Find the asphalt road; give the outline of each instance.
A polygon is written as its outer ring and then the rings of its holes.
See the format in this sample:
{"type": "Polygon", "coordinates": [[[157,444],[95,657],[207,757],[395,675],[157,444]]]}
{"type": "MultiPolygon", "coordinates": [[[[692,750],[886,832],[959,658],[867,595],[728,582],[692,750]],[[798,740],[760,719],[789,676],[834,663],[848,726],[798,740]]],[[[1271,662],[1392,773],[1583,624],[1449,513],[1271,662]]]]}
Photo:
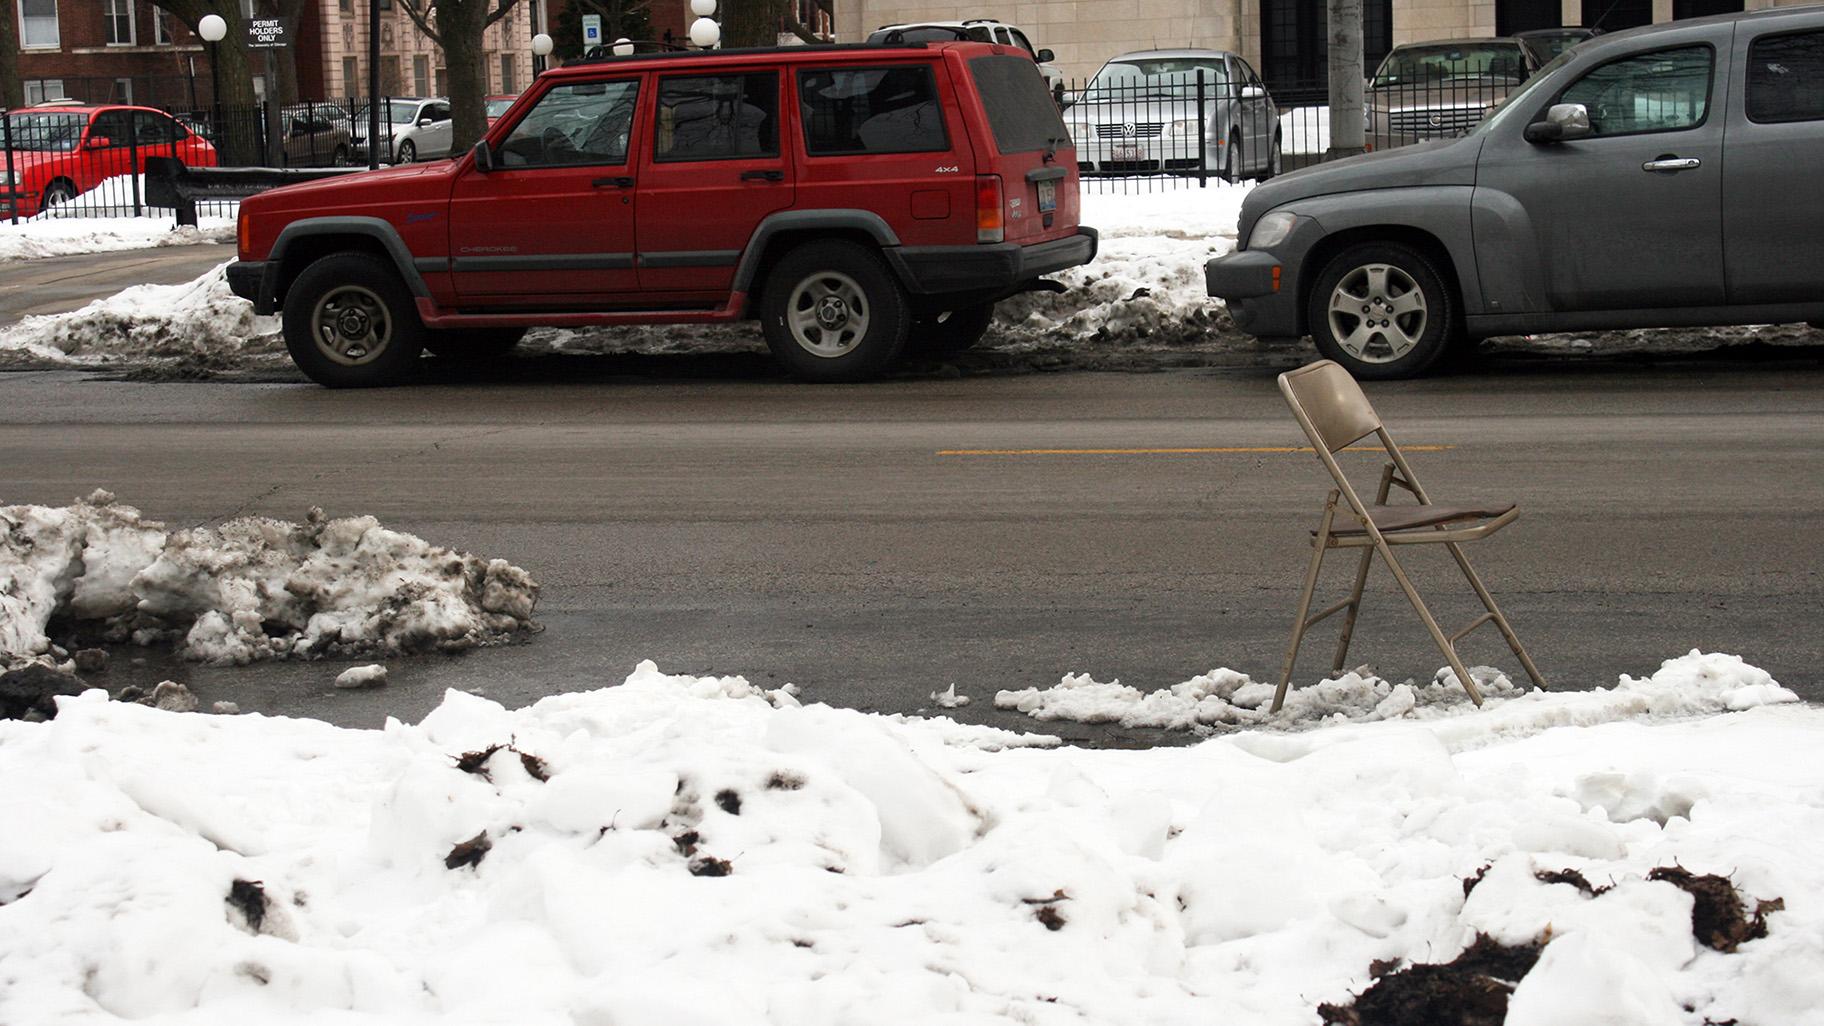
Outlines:
{"type": "Polygon", "coordinates": [[[54,313],[77,309],[93,299],[110,296],[126,288],[146,283],[173,284],[189,281],[218,264],[235,258],[234,244],[200,244],[15,261],[0,264],[0,328],[9,325],[28,315],[54,313]]]}
{"type": "MultiPolygon", "coordinates": [[[[314,504],[336,515],[366,513],[437,542],[522,564],[543,584],[542,633],[527,645],[394,662],[391,686],[371,694],[333,691],[334,664],[214,669],[123,651],[102,682],[111,687],[172,676],[248,710],[312,715],[355,726],[423,715],[452,686],[517,704],[551,693],[616,683],[642,657],[673,671],[743,674],[762,684],[799,683],[810,700],[910,713],[952,682],[976,700],[959,717],[1004,725],[1034,725],[990,707],[995,689],[1050,685],[1073,670],[1155,689],[1221,665],[1274,678],[1327,480],[1311,454],[1272,450],[1303,444],[1266,371],[1069,374],[814,388],[780,381],[627,379],[451,382],[392,391],[336,392],[295,384],[148,384],[100,380],[69,372],[0,374],[0,501],[60,504],[100,486],[177,528],[255,512],[296,519],[314,504]],[[1127,450],[979,455],[961,450],[1127,450]]],[[[1414,455],[1436,499],[1518,499],[1522,519],[1470,551],[1553,687],[1604,686],[1694,648],[1737,652],[1814,699],[1824,696],[1824,578],[1824,372],[1813,358],[1776,364],[1714,361],[1654,368],[1571,361],[1482,368],[1447,378],[1375,386],[1371,394],[1403,445],[1452,447],[1414,455]]],[[[1385,575],[1375,577],[1353,655],[1393,678],[1428,677],[1442,662],[1385,575]]],[[[1466,623],[1476,612],[1441,551],[1407,559],[1446,623],[1466,623]]],[[[1111,744],[1149,743],[1151,732],[1053,725],[1064,736],[1111,744]]],[[[1331,635],[1320,627],[1298,678],[1309,683],[1326,668],[1331,635]]],[[[1470,641],[1471,659],[1514,669],[1494,633],[1470,641]]]]}

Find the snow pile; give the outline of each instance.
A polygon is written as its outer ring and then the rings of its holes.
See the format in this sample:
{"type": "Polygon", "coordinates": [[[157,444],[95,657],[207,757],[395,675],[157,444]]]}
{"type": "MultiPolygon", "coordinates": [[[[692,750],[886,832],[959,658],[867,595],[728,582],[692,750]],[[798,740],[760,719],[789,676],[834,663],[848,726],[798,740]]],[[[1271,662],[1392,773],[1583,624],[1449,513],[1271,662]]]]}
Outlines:
{"type": "Polygon", "coordinates": [[[1282,153],[1286,155],[1322,155],[1328,150],[1330,135],[1330,108],[1326,105],[1296,108],[1282,111],[1279,118],[1282,136],[1282,153]]]}
{"type": "Polygon", "coordinates": [[[1565,726],[1515,739],[1491,709],[1449,721],[1395,722],[1289,735],[1235,734],[1191,747],[1122,752],[974,746],[946,719],[912,723],[800,703],[737,678],[670,677],[645,663],[620,687],[552,697],[518,711],[454,692],[422,724],[358,732],[307,720],[179,715],[82,695],[46,724],[0,723],[0,1021],[47,1024],[154,1018],[163,1023],[525,1023],[852,1026],[911,1023],[1238,1023],[1305,1026],[1369,985],[1374,964],[1448,961],[1482,933],[1503,944],[1545,944],[1511,997],[1510,1026],[1738,1022],[1807,1026],[1824,1023],[1824,862],[1811,856],[1824,836],[1824,712],[1791,704],[1702,719],[1565,726]],[[1697,942],[1693,899],[1656,867],[1726,874],[1751,904],[1766,900],[1766,936],[1717,949],[1697,942]]]}
{"type": "MultiPolygon", "coordinates": [[[[1422,688],[1411,681],[1398,684],[1355,670],[1310,686],[1290,688],[1280,713],[1269,712],[1276,686],[1223,667],[1162,690],[1145,693],[1116,681],[1103,684],[1087,674],[1066,674],[1055,687],[998,691],[995,707],[1014,710],[1044,721],[1064,720],[1168,729],[1206,730],[1217,725],[1317,724],[1361,723],[1400,718],[1424,719],[1464,714],[1473,706],[1452,670],[1445,666],[1422,688]]],[[[1623,675],[1615,688],[1557,694],[1528,690],[1492,667],[1469,668],[1482,694],[1488,722],[1504,723],[1512,731],[1535,730],[1557,724],[1599,722],[1624,716],[1678,717],[1747,709],[1758,705],[1799,701],[1797,695],[1734,655],[1692,653],[1669,661],[1645,680],[1623,675]]]]}
{"type": "Polygon", "coordinates": [[[232,367],[245,355],[283,352],[278,318],[255,316],[251,303],[232,294],[227,285],[225,263],[190,282],[176,285],[139,285],[67,313],[32,316],[0,332],[0,350],[57,363],[94,366],[120,362],[180,362],[204,368],[232,367]]]}
{"type": "Polygon", "coordinates": [[[433,545],[415,536],[385,529],[371,516],[330,519],[314,508],[302,524],[261,517],[237,518],[218,527],[169,532],[103,491],[67,507],[0,506],[0,665],[42,657],[53,648],[46,631],[54,616],[97,622],[104,639],[148,645],[172,642],[186,658],[217,663],[436,650],[450,651],[502,641],[530,627],[539,588],[525,571],[502,560],[488,560],[433,545]]]}
{"type": "Polygon", "coordinates": [[[175,226],[169,213],[156,217],[104,217],[84,218],[63,216],[63,207],[54,209],[14,225],[0,219],[0,262],[49,257],[203,243],[233,242],[235,225],[231,219],[200,217],[198,227],[175,226]]]}
{"type": "MultiPolygon", "coordinates": [[[[110,176],[77,196],[74,201],[45,209],[30,220],[67,219],[124,218],[144,217],[158,219],[174,219],[174,208],[152,206],[145,200],[148,194],[144,175],[122,175],[110,176]],[[139,199],[138,214],[134,202],[136,186],[139,199]]],[[[199,221],[206,223],[225,221],[231,225],[238,215],[239,201],[218,201],[198,202],[199,221]]]]}
{"type": "Polygon", "coordinates": [[[1203,336],[1221,304],[1207,295],[1203,267],[1208,259],[1235,249],[1239,208],[1254,183],[1230,184],[1212,181],[1206,188],[1180,184],[1159,191],[1124,193],[1121,188],[1147,188],[1147,183],[1084,181],[1081,222],[1100,231],[1099,254],[1093,263],[1051,276],[1068,287],[1063,294],[1030,293],[1001,302],[996,319],[1004,327],[1082,338],[1171,335],[1203,336]]]}

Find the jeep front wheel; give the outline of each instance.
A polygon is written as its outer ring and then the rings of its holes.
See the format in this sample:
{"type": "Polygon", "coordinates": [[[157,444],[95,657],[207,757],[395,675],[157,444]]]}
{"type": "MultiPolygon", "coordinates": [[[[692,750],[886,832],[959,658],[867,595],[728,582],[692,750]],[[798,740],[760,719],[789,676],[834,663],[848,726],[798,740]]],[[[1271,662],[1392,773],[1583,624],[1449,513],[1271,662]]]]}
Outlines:
{"type": "Polygon", "coordinates": [[[845,382],[877,377],[898,359],[906,343],[910,319],[907,295],[881,257],[871,249],[849,242],[832,241],[807,245],[792,251],[768,274],[761,299],[762,330],[773,356],[795,376],[818,382],[845,382]]]}
{"type": "Polygon", "coordinates": [[[1342,365],[1358,379],[1384,379],[1411,377],[1423,374],[1444,354],[1455,318],[1454,297],[1428,257],[1410,247],[1393,243],[1367,243],[1350,247],[1328,262],[1317,276],[1308,300],[1307,319],[1313,341],[1322,355],[1342,365]]]}
{"type": "Polygon", "coordinates": [[[315,382],[333,388],[382,386],[397,383],[415,366],[426,336],[409,292],[390,263],[368,253],[342,253],[324,257],[309,265],[287,289],[282,321],[286,347],[297,366],[315,382]]]}

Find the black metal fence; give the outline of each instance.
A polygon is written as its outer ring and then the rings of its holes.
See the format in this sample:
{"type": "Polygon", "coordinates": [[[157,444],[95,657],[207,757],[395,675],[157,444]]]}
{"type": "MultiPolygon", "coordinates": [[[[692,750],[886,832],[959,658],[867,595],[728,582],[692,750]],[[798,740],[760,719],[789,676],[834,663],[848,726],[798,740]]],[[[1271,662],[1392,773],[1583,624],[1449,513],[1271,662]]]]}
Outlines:
{"type": "MultiPolygon", "coordinates": [[[[1064,120],[1072,138],[1085,188],[1097,191],[1144,192],[1261,179],[1332,159],[1330,111],[1324,82],[1298,84],[1269,93],[1263,85],[1232,83],[1207,70],[1201,74],[1111,78],[1106,74],[1093,81],[1067,83],[1061,99],[1064,120]]],[[[1474,128],[1521,81],[1501,76],[1468,76],[1368,82],[1362,117],[1365,149],[1379,150],[1462,135],[1474,128]]]]}
{"type": "MultiPolygon", "coordinates": [[[[145,110],[91,110],[49,103],[11,112],[0,118],[0,219],[12,221],[37,216],[170,216],[172,211],[146,203],[144,177],[148,157],[172,157],[192,167],[226,166],[296,168],[363,166],[369,163],[367,101],[311,101],[274,107],[263,104],[167,108],[163,114],[145,110]]],[[[380,163],[390,163],[396,156],[391,145],[391,101],[382,100],[380,163]]],[[[231,206],[204,204],[203,215],[226,213],[231,206]]]]}

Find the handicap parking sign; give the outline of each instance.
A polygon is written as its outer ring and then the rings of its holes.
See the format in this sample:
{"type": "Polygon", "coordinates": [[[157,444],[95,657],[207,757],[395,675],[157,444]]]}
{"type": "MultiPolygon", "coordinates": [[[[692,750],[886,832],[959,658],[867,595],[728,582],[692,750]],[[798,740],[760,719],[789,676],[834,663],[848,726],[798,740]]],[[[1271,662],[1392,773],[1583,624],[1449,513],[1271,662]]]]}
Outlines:
{"type": "Polygon", "coordinates": [[[602,17],[598,15],[585,15],[582,17],[583,33],[584,37],[583,42],[585,49],[602,44],[602,17]]]}

